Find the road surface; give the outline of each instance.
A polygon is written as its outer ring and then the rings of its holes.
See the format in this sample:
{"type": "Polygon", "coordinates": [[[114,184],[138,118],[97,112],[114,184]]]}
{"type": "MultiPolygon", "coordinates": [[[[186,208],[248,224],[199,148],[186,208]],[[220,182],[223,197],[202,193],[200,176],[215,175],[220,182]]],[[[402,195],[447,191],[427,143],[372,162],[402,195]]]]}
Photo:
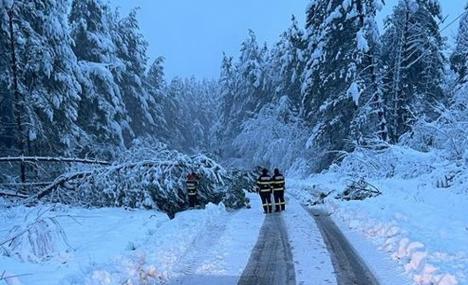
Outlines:
{"type": "MultiPolygon", "coordinates": [[[[286,284],[296,284],[293,258],[290,247],[286,228],[281,214],[271,214],[266,216],[256,245],[238,284],[240,285],[259,284],[279,285],[286,284]]],[[[379,283],[361,258],[347,240],[328,214],[320,210],[313,210],[305,208],[315,221],[327,246],[336,275],[336,281],[338,285],[378,285],[379,283]]],[[[300,203],[292,203],[298,206],[300,203]]]]}
{"type": "MultiPolygon", "coordinates": [[[[308,209],[289,196],[288,212],[263,215],[253,209],[238,211],[231,216],[227,214],[216,219],[210,220],[194,239],[192,243],[176,262],[175,275],[170,281],[169,285],[205,285],[209,284],[224,285],[286,285],[303,284],[374,285],[379,284],[362,259],[346,239],[329,215],[323,211],[308,209]],[[225,256],[238,255],[245,263],[237,263],[238,269],[232,270],[236,266],[232,263],[233,259],[225,256]],[[243,245],[240,239],[251,240],[250,247],[246,249],[231,247],[243,245]],[[308,270],[304,265],[319,269],[313,276],[304,275],[304,271],[311,272],[315,270],[308,270]],[[250,230],[245,230],[251,219],[257,221],[250,226],[250,230]],[[252,230],[254,225],[257,231],[252,230]],[[298,255],[294,257],[292,252],[298,255]]],[[[261,203],[257,201],[257,197],[252,198],[260,212],[261,203]]]]}
{"type": "Polygon", "coordinates": [[[337,283],[340,285],[378,285],[379,283],[361,258],[350,244],[336,225],[331,219],[329,214],[321,210],[315,210],[307,209],[309,213],[313,216],[319,228],[330,253],[331,259],[336,273],[337,283]]]}
{"type": "Polygon", "coordinates": [[[246,268],[243,273],[239,281],[238,285],[296,285],[293,259],[288,239],[287,233],[282,216],[280,214],[274,213],[266,216],[256,245],[252,253],[246,268]]]}

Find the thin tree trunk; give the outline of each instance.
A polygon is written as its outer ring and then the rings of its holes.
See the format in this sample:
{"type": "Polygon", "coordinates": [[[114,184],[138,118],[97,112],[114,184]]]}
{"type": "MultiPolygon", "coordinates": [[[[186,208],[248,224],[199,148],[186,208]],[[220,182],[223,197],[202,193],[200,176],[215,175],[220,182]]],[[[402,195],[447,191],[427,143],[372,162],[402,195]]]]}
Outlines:
{"type": "MultiPolygon", "coordinates": [[[[14,96],[15,100],[13,107],[16,120],[18,135],[17,139],[19,152],[20,156],[24,156],[25,148],[25,140],[23,127],[22,120],[23,102],[19,91],[18,80],[18,76],[17,61],[15,47],[15,42],[13,24],[13,16],[14,18],[13,8],[8,11],[9,21],[10,43],[11,58],[12,62],[11,65],[12,71],[14,96]]],[[[25,165],[22,160],[20,163],[20,175],[21,183],[26,183],[26,170],[25,165]]]]}
{"type": "Polygon", "coordinates": [[[409,19],[409,10],[408,3],[406,3],[405,20],[404,24],[404,28],[400,37],[400,41],[398,44],[398,51],[396,56],[395,65],[395,72],[393,86],[393,114],[392,139],[394,143],[397,143],[401,132],[399,131],[404,127],[403,125],[405,120],[404,119],[403,103],[401,86],[403,63],[403,52],[407,50],[408,40],[407,42],[409,19]]]}

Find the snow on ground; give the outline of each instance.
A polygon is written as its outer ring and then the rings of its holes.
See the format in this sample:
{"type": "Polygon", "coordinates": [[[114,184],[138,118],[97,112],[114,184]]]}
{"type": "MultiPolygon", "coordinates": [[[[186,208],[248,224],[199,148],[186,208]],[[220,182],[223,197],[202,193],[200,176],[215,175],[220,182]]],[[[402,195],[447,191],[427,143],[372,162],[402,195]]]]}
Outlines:
{"type": "MultiPolygon", "coordinates": [[[[63,240],[56,238],[50,240],[50,249],[44,257],[40,258],[36,257],[26,245],[18,250],[24,258],[0,256],[0,270],[6,270],[10,275],[20,275],[19,280],[24,284],[63,284],[65,278],[72,283],[74,278],[68,278],[67,276],[74,273],[84,273],[94,264],[106,262],[109,258],[127,254],[130,255],[133,244],[137,245],[146,237],[154,233],[153,231],[169,220],[165,215],[150,211],[127,211],[123,209],[95,209],[59,208],[46,213],[46,217],[55,217],[64,230],[68,242],[64,244],[63,240]]],[[[8,235],[7,231],[16,225],[22,224],[25,219],[26,214],[35,217],[39,211],[43,211],[47,207],[33,208],[16,207],[18,208],[2,209],[2,228],[0,234],[2,242],[8,235]]]]}
{"type": "MultiPolygon", "coordinates": [[[[257,196],[250,194],[252,208],[241,210],[231,213],[222,210],[223,206],[218,206],[218,211],[214,208],[198,212],[205,212],[205,222],[197,218],[195,220],[198,224],[190,224],[187,228],[198,229],[197,233],[192,237],[188,248],[182,253],[169,253],[168,263],[171,268],[167,268],[167,272],[172,272],[170,279],[170,284],[237,284],[238,280],[247,264],[251,251],[255,245],[264,217],[260,210],[260,202],[257,196]],[[175,256],[179,258],[173,260],[175,256]]],[[[193,215],[189,211],[178,214],[177,219],[181,216],[191,216],[188,220],[194,221],[193,215]]],[[[175,234],[184,238],[183,229],[179,229],[175,234]]],[[[164,240],[169,243],[174,243],[174,239],[169,238],[164,240]]],[[[171,248],[170,244],[165,248],[171,248]]]]}
{"type": "Polygon", "coordinates": [[[304,285],[314,285],[318,284],[325,285],[329,284],[331,285],[336,284],[336,278],[331,260],[325,244],[318,228],[312,217],[305,211],[296,199],[288,197],[287,202],[287,210],[282,213],[287,229],[290,243],[294,259],[297,284],[304,285]]]}
{"type": "MultiPolygon", "coordinates": [[[[154,211],[136,210],[129,211],[116,208],[95,209],[59,208],[48,212],[43,216],[54,217],[61,226],[68,240],[62,240],[58,237],[49,239],[54,245],[50,247],[48,255],[40,258],[28,258],[31,248],[23,247],[22,257],[0,255],[0,271],[7,276],[19,276],[7,280],[11,283],[20,284],[145,284],[150,281],[154,284],[205,284],[210,281],[219,284],[236,284],[248,260],[250,253],[256,242],[264,217],[260,210],[258,197],[251,197],[253,208],[232,212],[227,211],[222,204],[218,206],[210,204],[203,210],[195,210],[178,213],[172,221],[165,215],[154,211]],[[191,279],[185,277],[193,274],[191,279]]],[[[3,208],[0,216],[2,227],[0,231],[0,242],[8,238],[8,230],[16,225],[24,223],[26,213],[33,212],[29,216],[35,216],[40,209],[34,208],[13,207],[8,209],[3,208]]]]}
{"type": "MultiPolygon", "coordinates": [[[[419,153],[412,150],[396,149],[401,153],[392,160],[394,175],[367,175],[366,180],[381,190],[384,195],[362,201],[340,201],[332,198],[339,192],[343,191],[350,179],[357,179],[356,171],[349,171],[350,168],[340,167],[304,180],[290,180],[288,186],[294,195],[306,203],[319,192],[336,191],[326,201],[325,208],[333,213],[332,217],[367,261],[377,259],[365,255],[373,248],[362,244],[363,237],[372,242],[377,249],[400,266],[400,271],[404,271],[414,284],[443,285],[468,284],[468,218],[467,211],[468,205],[466,169],[438,158],[434,153],[419,153]],[[439,177],[443,177],[455,170],[459,173],[450,187],[440,189],[439,177]]],[[[378,276],[379,272],[378,268],[374,268],[378,276]]]]}

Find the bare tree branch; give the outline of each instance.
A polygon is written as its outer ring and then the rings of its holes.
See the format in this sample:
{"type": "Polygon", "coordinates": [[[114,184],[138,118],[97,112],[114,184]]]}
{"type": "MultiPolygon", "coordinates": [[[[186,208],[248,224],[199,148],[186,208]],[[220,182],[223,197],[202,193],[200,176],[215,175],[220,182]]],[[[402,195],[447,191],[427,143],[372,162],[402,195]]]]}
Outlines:
{"type": "Polygon", "coordinates": [[[111,163],[106,161],[87,159],[76,158],[54,157],[40,157],[36,156],[32,157],[28,156],[19,156],[17,157],[0,157],[0,162],[53,162],[76,163],[90,164],[105,165],[110,165],[111,163]]]}

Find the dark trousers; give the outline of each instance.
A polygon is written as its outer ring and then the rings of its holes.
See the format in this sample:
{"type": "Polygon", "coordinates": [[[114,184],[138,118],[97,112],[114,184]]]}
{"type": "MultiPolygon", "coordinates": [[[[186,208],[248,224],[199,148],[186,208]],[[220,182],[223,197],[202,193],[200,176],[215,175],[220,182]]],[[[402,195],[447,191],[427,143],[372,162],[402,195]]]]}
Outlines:
{"type": "Polygon", "coordinates": [[[260,192],[260,196],[262,201],[263,208],[265,213],[271,213],[272,211],[272,205],[271,196],[271,192],[260,192]]]}
{"type": "Polygon", "coordinates": [[[283,211],[285,210],[285,206],[284,191],[274,191],[274,195],[275,205],[276,211],[283,211]]]}
{"type": "Polygon", "coordinates": [[[197,196],[195,195],[188,195],[189,205],[189,207],[194,208],[197,204],[198,203],[197,200],[197,196]]]}

